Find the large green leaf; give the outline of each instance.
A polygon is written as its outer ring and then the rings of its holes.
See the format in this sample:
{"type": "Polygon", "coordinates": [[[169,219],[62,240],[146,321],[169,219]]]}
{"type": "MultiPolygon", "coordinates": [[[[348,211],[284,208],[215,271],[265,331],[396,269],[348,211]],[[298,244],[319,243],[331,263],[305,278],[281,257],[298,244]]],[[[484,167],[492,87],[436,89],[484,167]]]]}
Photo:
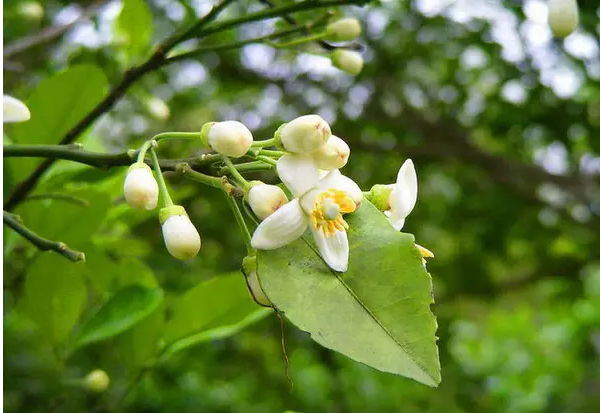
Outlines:
{"type": "Polygon", "coordinates": [[[440,368],[435,334],[437,323],[429,307],[433,301],[431,279],[421,263],[421,255],[415,246],[413,236],[395,231],[382,214],[370,202],[364,201],[361,209],[347,218],[349,225],[350,260],[348,273],[338,273],[331,271],[305,239],[301,239],[283,248],[271,251],[260,251],[258,257],[258,275],[261,285],[269,299],[299,328],[310,333],[313,339],[322,345],[346,355],[353,359],[383,371],[405,376],[434,387],[440,382],[440,368]]]}
{"type": "MultiPolygon", "coordinates": [[[[89,112],[104,96],[108,87],[108,82],[105,75],[98,67],[91,65],[75,65],[41,82],[26,102],[31,112],[31,117],[29,121],[12,125],[11,137],[16,143],[25,144],[55,144],[89,112]]],[[[29,173],[40,161],[35,159],[10,159],[14,175],[23,176],[29,173]]]]}
{"type": "Polygon", "coordinates": [[[270,309],[257,306],[250,297],[242,273],[233,273],[225,275],[221,275],[199,284],[174,301],[171,309],[172,316],[168,323],[164,338],[169,348],[169,353],[175,352],[204,341],[227,337],[237,332],[248,325],[261,319],[271,312],[270,309]]]}
{"type": "Polygon", "coordinates": [[[92,343],[108,339],[121,333],[129,329],[142,320],[155,310],[161,303],[163,299],[163,290],[156,288],[147,288],[137,285],[131,285],[118,291],[102,305],[98,311],[83,325],[75,341],[75,347],[80,347],[92,343]]]}
{"type": "Polygon", "coordinates": [[[21,311],[37,324],[43,334],[51,343],[56,344],[62,343],[68,336],[71,329],[77,322],[86,299],[86,288],[82,274],[84,267],[82,263],[75,264],[54,253],[40,253],[38,257],[28,269],[24,287],[24,295],[19,307],[21,311]]]}
{"type": "Polygon", "coordinates": [[[116,22],[116,30],[118,35],[127,47],[123,48],[131,59],[142,57],[149,47],[153,32],[153,21],[150,9],[145,0],[124,0],[122,9],[116,22]]]}

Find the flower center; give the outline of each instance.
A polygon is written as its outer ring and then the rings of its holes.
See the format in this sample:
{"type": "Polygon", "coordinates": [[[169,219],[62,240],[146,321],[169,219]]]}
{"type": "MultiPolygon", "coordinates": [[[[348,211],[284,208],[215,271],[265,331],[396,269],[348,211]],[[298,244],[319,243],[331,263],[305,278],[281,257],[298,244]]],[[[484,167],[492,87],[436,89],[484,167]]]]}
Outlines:
{"type": "Polygon", "coordinates": [[[343,191],[331,188],[323,192],[316,197],[314,207],[310,215],[311,222],[314,228],[318,230],[322,230],[326,237],[330,237],[334,235],[336,231],[341,231],[348,229],[348,225],[342,216],[342,214],[354,212],[356,206],[353,200],[343,191]]]}

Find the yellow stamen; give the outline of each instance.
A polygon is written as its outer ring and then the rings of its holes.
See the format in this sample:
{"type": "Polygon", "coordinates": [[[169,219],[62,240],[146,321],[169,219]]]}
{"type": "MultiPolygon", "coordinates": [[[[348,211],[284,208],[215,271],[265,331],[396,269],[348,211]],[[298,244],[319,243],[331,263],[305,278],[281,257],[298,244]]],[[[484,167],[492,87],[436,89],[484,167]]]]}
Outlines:
{"type": "Polygon", "coordinates": [[[342,214],[354,212],[356,208],[354,201],[343,191],[335,189],[329,189],[316,196],[314,207],[310,217],[311,223],[316,230],[321,229],[326,237],[330,237],[334,235],[336,231],[341,231],[350,228],[343,218],[342,214]],[[332,204],[336,204],[339,209],[339,213],[335,217],[331,217],[331,208],[327,209],[328,214],[325,214],[324,208],[332,204]]]}
{"type": "Polygon", "coordinates": [[[434,253],[429,250],[428,249],[417,244],[415,244],[422,256],[422,264],[425,265],[426,265],[426,259],[424,258],[434,258],[434,253]]]}

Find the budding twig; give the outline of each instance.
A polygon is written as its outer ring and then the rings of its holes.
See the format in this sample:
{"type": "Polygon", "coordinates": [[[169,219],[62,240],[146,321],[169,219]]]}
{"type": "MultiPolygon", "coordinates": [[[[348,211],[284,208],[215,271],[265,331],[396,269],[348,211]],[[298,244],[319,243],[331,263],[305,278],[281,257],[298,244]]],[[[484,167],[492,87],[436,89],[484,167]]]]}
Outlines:
{"type": "Polygon", "coordinates": [[[53,241],[42,237],[37,234],[23,225],[19,216],[3,211],[3,223],[15,231],[39,249],[43,251],[53,250],[74,262],[85,261],[85,253],[70,249],[67,245],[62,242],[53,241]]]}

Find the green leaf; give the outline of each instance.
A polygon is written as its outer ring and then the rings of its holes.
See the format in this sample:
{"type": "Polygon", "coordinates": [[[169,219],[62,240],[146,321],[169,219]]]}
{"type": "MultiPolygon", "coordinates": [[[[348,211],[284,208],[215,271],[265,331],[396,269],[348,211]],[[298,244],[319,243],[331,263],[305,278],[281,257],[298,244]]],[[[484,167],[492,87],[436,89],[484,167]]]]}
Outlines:
{"type": "Polygon", "coordinates": [[[151,11],[147,3],[143,0],[124,0],[122,9],[116,22],[116,30],[119,37],[127,47],[123,48],[131,59],[141,58],[149,48],[153,32],[153,21],[151,11]]]}
{"type": "Polygon", "coordinates": [[[86,288],[82,274],[85,266],[78,264],[74,264],[66,260],[60,255],[53,253],[40,253],[38,257],[28,269],[24,287],[24,294],[19,306],[20,311],[22,312],[38,325],[43,335],[47,337],[50,342],[56,345],[62,343],[68,336],[72,328],[78,320],[86,299],[86,288]]]}
{"type": "Polygon", "coordinates": [[[156,288],[147,288],[137,285],[132,285],[118,291],[102,305],[98,311],[83,325],[75,341],[75,348],[81,347],[88,344],[108,339],[121,333],[131,328],[150,314],[159,306],[163,299],[163,290],[156,288]]]}
{"type": "Polygon", "coordinates": [[[437,323],[429,307],[433,301],[431,278],[424,268],[412,235],[395,231],[381,212],[366,200],[357,212],[348,216],[350,253],[349,270],[345,273],[336,273],[330,270],[307,241],[301,239],[283,248],[270,251],[259,251],[257,263],[260,283],[267,296],[286,317],[299,328],[310,333],[313,339],[322,345],[379,370],[409,377],[430,386],[436,386],[440,381],[440,368],[435,334],[437,323]]]}
{"type": "MultiPolygon", "coordinates": [[[[67,132],[77,124],[104,96],[108,87],[108,82],[105,75],[98,67],[91,65],[75,65],[41,82],[30,97],[25,102],[30,110],[32,118],[28,121],[12,125],[11,137],[16,143],[25,144],[29,143],[46,144],[54,144],[59,142],[67,132]]],[[[11,164],[16,176],[23,176],[29,173],[41,161],[36,159],[11,159],[11,164]]]]}
{"type": "Polygon", "coordinates": [[[263,318],[273,310],[257,306],[250,297],[242,273],[232,273],[225,275],[221,275],[199,284],[174,301],[171,310],[172,316],[168,323],[164,338],[169,348],[168,353],[173,353],[202,342],[229,336],[236,333],[245,327],[263,318]]]}

